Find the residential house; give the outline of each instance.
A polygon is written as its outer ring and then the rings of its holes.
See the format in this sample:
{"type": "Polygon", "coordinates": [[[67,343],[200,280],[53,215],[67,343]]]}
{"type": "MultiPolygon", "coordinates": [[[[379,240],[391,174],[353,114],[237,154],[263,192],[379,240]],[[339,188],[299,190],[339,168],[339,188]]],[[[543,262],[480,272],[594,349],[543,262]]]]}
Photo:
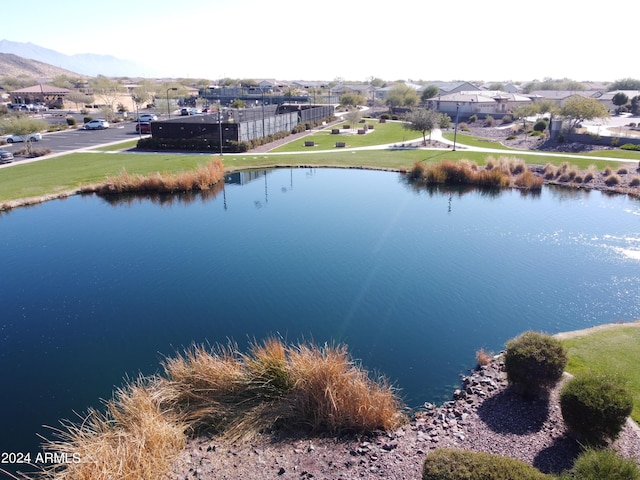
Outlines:
{"type": "Polygon", "coordinates": [[[587,98],[597,98],[602,95],[602,91],[572,90],[536,90],[525,95],[534,101],[543,100],[550,100],[557,104],[560,107],[564,106],[567,100],[575,95],[578,95],[587,98]]]}
{"type": "Polygon", "coordinates": [[[489,116],[496,118],[501,118],[506,115],[512,113],[519,106],[529,104],[533,101],[526,96],[500,91],[464,91],[435,97],[427,101],[427,107],[429,108],[448,115],[452,118],[466,119],[473,115],[482,118],[489,116]]]}
{"type": "Polygon", "coordinates": [[[615,111],[618,107],[614,105],[612,100],[615,95],[619,93],[624,93],[628,98],[630,102],[633,97],[640,97],[640,90],[618,90],[614,91],[608,92],[603,93],[599,98],[598,96],[598,101],[604,105],[609,111],[615,111]]]}

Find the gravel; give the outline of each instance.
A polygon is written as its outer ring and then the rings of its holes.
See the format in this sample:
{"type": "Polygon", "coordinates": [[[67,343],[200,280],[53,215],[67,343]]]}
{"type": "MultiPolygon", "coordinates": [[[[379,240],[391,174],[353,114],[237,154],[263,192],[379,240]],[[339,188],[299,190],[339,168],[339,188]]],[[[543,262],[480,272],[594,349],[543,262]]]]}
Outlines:
{"type": "MultiPolygon", "coordinates": [[[[285,433],[262,434],[252,442],[241,444],[229,442],[220,437],[201,437],[192,439],[176,461],[170,479],[241,479],[245,480],[272,479],[420,479],[423,461],[430,450],[441,447],[450,447],[502,455],[522,460],[545,472],[557,472],[569,468],[580,451],[578,443],[564,427],[558,401],[560,385],[550,392],[549,400],[525,401],[507,385],[503,362],[496,360],[463,378],[461,387],[454,392],[452,400],[440,406],[427,404],[413,415],[410,422],[393,432],[380,432],[371,435],[325,436],[285,433]]],[[[640,465],[640,435],[636,426],[630,420],[612,447],[626,457],[635,459],[640,465]]]]}

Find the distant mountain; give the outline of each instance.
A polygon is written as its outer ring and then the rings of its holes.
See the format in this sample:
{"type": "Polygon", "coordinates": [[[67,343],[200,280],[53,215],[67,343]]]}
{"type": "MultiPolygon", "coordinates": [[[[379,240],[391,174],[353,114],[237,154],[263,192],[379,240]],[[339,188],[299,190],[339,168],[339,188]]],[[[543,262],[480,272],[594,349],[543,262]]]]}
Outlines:
{"type": "Polygon", "coordinates": [[[36,79],[49,79],[60,75],[77,76],[77,73],[34,60],[28,59],[12,54],[0,53],[0,74],[4,76],[17,77],[26,77],[36,79]]]}
{"type": "Polygon", "coordinates": [[[31,43],[15,42],[4,39],[0,41],[0,53],[13,54],[26,59],[31,59],[82,75],[91,76],[103,75],[108,77],[131,76],[154,76],[150,68],[131,61],[121,59],[108,55],[86,54],[66,55],[31,43]]]}

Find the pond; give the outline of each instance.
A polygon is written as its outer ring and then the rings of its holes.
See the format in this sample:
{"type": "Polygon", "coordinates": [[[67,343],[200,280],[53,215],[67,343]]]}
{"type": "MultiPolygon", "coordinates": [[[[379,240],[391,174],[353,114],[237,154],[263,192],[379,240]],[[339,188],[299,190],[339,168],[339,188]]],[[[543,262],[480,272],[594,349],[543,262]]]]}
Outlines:
{"type": "Polygon", "coordinates": [[[244,348],[249,341],[276,334],[289,341],[344,342],[367,369],[384,374],[399,388],[410,407],[449,399],[462,374],[474,367],[476,350],[501,351],[505,341],[528,329],[556,332],[640,318],[640,202],[631,198],[584,191],[545,188],[536,196],[516,191],[415,190],[400,174],[374,171],[320,169],[286,169],[237,173],[228,177],[225,186],[213,193],[146,198],[126,197],[108,202],[94,196],[78,196],[13,211],[0,217],[1,276],[0,359],[2,378],[0,451],[37,451],[39,434],[52,437],[42,425],[58,426],[58,420],[96,406],[128,377],[159,372],[162,359],[194,343],[225,343],[232,338],[244,348]]]}

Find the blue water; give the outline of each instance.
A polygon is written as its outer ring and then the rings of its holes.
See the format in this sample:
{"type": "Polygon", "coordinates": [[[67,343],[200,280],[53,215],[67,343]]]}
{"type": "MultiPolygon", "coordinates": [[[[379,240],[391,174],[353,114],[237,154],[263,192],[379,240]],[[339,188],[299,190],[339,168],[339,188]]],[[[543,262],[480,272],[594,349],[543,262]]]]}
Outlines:
{"type": "Polygon", "coordinates": [[[0,451],[38,451],[38,433],[52,437],[42,425],[58,426],[58,420],[100,405],[127,376],[160,372],[160,361],[194,342],[225,343],[230,337],[242,345],[275,333],[290,341],[344,342],[367,369],[385,374],[400,388],[409,406],[449,399],[462,374],[474,366],[476,350],[501,351],[505,341],[528,329],[556,332],[640,318],[640,201],[623,196],[546,188],[537,196],[508,190],[497,193],[414,190],[398,173],[320,169],[288,169],[233,176],[223,191],[206,199],[198,195],[108,202],[91,196],[68,198],[10,212],[0,217],[0,370],[3,376],[0,403],[0,451]]]}

